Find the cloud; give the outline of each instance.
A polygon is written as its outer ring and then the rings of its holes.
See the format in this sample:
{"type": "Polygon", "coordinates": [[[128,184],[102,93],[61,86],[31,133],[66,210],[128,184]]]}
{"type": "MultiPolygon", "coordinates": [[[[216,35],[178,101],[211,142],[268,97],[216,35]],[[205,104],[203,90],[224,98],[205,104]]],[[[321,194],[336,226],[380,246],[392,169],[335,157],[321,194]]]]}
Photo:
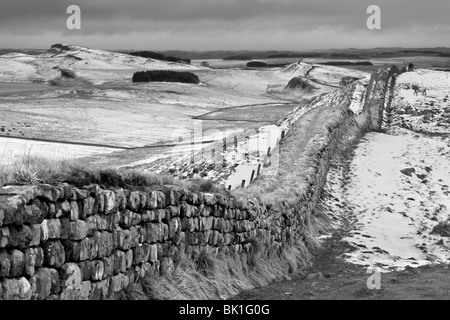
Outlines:
{"type": "MultiPolygon", "coordinates": [[[[378,38],[382,34],[387,41],[405,34],[415,38],[418,46],[430,35],[440,41],[440,37],[448,31],[448,15],[450,11],[450,2],[446,0],[415,1],[407,0],[379,0],[375,2],[370,0],[180,0],[31,0],[2,0],[0,7],[0,34],[4,40],[32,36],[44,38],[44,34],[56,34],[70,38],[108,40],[130,37],[132,34],[138,38],[156,39],[161,35],[171,35],[174,45],[185,37],[205,41],[214,37],[229,39],[231,47],[236,41],[235,33],[248,36],[250,40],[249,45],[256,46],[256,39],[278,36],[291,41],[297,36],[308,44],[317,42],[315,38],[305,39],[306,33],[332,40],[331,36],[345,35],[349,37],[367,34],[366,21],[368,17],[366,10],[369,5],[376,4],[381,7],[382,29],[371,33],[378,38]],[[83,30],[73,31],[66,28],[67,13],[66,8],[72,4],[80,5],[83,30]]],[[[278,38],[266,42],[279,43],[278,38]]],[[[209,45],[206,41],[199,49],[209,45]]],[[[352,39],[346,38],[345,43],[350,43],[352,39]]],[[[164,43],[171,43],[170,38],[164,43]]]]}

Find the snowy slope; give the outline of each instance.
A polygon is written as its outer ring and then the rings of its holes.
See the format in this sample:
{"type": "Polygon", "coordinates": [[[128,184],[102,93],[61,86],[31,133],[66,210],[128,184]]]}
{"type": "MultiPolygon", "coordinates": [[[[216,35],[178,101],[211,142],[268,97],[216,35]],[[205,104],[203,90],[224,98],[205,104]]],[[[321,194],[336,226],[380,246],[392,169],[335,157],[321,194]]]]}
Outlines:
{"type": "Polygon", "coordinates": [[[42,55],[30,56],[25,54],[11,53],[6,55],[0,56],[0,81],[22,82],[39,81],[43,82],[48,81],[58,76],[59,72],[53,67],[66,68],[74,71],[76,75],[82,77],[95,83],[100,83],[108,81],[129,79],[135,70],[163,70],[197,71],[205,69],[200,67],[184,64],[137,57],[125,54],[96,49],[92,49],[78,46],[67,46],[69,49],[63,50],[52,48],[42,55]]]}
{"type": "Polygon", "coordinates": [[[447,80],[448,73],[429,70],[418,70],[400,75],[395,86],[392,107],[392,121],[384,128],[388,134],[378,133],[368,133],[356,149],[350,163],[330,170],[326,191],[331,195],[325,202],[328,214],[350,230],[344,240],[353,246],[355,250],[345,254],[343,258],[352,263],[389,270],[402,268],[408,265],[415,266],[450,261],[450,239],[431,232],[438,224],[446,222],[450,217],[450,131],[446,124],[445,112],[449,110],[445,98],[448,94],[450,84],[447,80]],[[427,96],[419,94],[414,96],[413,84],[428,90],[427,96]]]}

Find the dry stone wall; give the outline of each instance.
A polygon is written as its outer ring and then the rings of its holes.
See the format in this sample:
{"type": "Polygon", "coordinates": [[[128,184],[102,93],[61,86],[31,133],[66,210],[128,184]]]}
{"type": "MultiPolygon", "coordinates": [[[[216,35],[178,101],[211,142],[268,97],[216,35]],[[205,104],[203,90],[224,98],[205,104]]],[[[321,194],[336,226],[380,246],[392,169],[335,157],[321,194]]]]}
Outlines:
{"type": "MultiPolygon", "coordinates": [[[[370,126],[375,127],[379,119],[368,114],[379,103],[374,99],[357,120],[349,109],[342,113],[340,119],[327,126],[326,134],[317,141],[311,142],[307,154],[309,165],[305,168],[307,191],[293,204],[264,204],[255,199],[204,193],[194,193],[177,186],[142,187],[130,189],[103,190],[99,185],[91,185],[80,188],[66,184],[57,185],[7,186],[0,189],[0,299],[42,300],[47,299],[105,299],[147,275],[171,275],[182,253],[194,261],[203,250],[213,254],[219,253],[244,255],[250,251],[253,241],[275,249],[293,245],[304,237],[305,227],[319,200],[331,160],[336,150],[370,126]]],[[[374,77],[370,88],[373,98],[386,90],[374,77]]],[[[389,72],[384,71],[380,77],[384,79],[389,72]]]]}
{"type": "Polygon", "coordinates": [[[285,234],[283,226],[290,223],[280,215],[271,213],[270,209],[254,200],[224,196],[220,194],[194,193],[176,186],[165,186],[157,189],[143,188],[139,190],[103,190],[97,185],[87,186],[81,189],[65,184],[60,186],[42,185],[5,187],[0,189],[0,296],[4,299],[103,299],[118,291],[147,274],[165,275],[171,273],[181,250],[194,260],[203,249],[215,254],[219,251],[241,253],[250,251],[251,240],[258,236],[275,245],[282,245],[285,234]]]}

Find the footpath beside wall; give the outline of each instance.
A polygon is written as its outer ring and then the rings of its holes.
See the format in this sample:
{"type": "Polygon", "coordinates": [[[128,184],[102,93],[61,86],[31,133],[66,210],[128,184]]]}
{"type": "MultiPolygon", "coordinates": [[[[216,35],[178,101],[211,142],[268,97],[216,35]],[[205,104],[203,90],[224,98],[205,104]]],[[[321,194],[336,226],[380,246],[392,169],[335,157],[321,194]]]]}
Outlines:
{"type": "Polygon", "coordinates": [[[357,119],[348,108],[352,92],[347,88],[344,105],[335,106],[338,116],[324,128],[323,133],[311,141],[304,153],[305,162],[294,169],[304,171],[301,190],[295,190],[294,202],[263,204],[256,199],[205,193],[193,193],[179,186],[138,187],[128,190],[122,189],[104,190],[97,185],[91,185],[79,188],[65,184],[58,185],[8,186],[0,189],[0,299],[106,299],[146,275],[171,275],[181,254],[195,261],[203,250],[215,255],[219,252],[244,255],[250,252],[254,242],[278,250],[295,245],[304,240],[306,230],[322,193],[331,160],[338,149],[354,140],[369,128],[377,129],[381,120],[383,104],[377,98],[385,95],[390,77],[396,72],[392,67],[381,69],[371,81],[363,113],[357,119]]]}

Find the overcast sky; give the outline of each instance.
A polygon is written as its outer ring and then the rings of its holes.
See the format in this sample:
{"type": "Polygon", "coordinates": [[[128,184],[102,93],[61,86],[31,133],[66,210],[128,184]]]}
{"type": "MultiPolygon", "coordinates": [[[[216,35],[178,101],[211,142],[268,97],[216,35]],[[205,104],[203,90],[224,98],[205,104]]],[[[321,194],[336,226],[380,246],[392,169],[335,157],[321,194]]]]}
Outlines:
{"type": "Polygon", "coordinates": [[[450,47],[450,0],[251,0],[68,0],[0,0],[0,48],[46,48],[55,43],[63,43],[110,49],[136,49],[163,50],[171,49],[190,50],[224,50],[228,49],[271,50],[301,50],[350,47],[367,48],[386,46],[419,47],[450,47]],[[81,9],[81,30],[68,30],[65,24],[69,15],[65,12],[69,5],[78,5],[81,9]],[[366,12],[368,5],[378,5],[381,9],[381,30],[367,30],[366,23],[369,16],[366,12]]]}

